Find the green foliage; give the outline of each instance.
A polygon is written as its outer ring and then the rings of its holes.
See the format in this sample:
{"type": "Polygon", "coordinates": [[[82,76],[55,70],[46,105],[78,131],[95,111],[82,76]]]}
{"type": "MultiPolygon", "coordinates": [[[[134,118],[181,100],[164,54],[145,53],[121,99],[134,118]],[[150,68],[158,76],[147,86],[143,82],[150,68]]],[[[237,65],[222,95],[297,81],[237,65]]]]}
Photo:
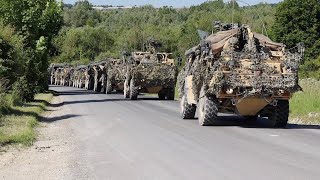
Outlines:
{"type": "Polygon", "coordinates": [[[9,26],[4,26],[0,21],[0,79],[4,78],[8,80],[7,86],[10,86],[16,79],[19,75],[21,75],[24,69],[23,63],[25,59],[24,58],[24,52],[25,54],[23,40],[20,36],[16,35],[13,28],[9,26]]]}
{"type": "Polygon", "coordinates": [[[15,84],[12,92],[17,95],[17,98],[22,98],[18,101],[28,101],[33,100],[34,93],[44,91],[47,87],[47,81],[48,77],[47,70],[49,65],[47,57],[56,54],[56,50],[52,45],[53,38],[57,35],[61,28],[63,19],[62,14],[63,13],[62,4],[54,0],[22,0],[18,1],[6,0],[0,0],[0,78],[4,77],[10,80],[9,85],[15,84]],[[26,83],[24,85],[20,83],[26,83]]]}
{"type": "Polygon", "coordinates": [[[86,62],[87,60],[92,61],[102,52],[106,52],[112,49],[114,43],[112,38],[108,31],[104,27],[100,27],[92,28],[94,27],[84,26],[86,27],[72,28],[66,31],[62,31],[60,35],[56,40],[56,45],[60,47],[60,56],[58,61],[63,62],[70,62],[75,61],[86,62]]]}
{"type": "Polygon", "coordinates": [[[17,31],[21,33],[26,39],[25,43],[30,47],[35,47],[36,41],[40,39],[41,35],[49,39],[49,40],[58,33],[62,24],[62,15],[61,17],[62,9],[61,5],[54,0],[22,0],[18,1],[6,0],[0,0],[1,7],[0,12],[3,16],[2,18],[5,24],[10,24],[15,27],[17,31]]]}
{"type": "Polygon", "coordinates": [[[4,79],[0,79],[0,120],[2,115],[2,114],[7,113],[9,111],[10,105],[11,105],[9,99],[8,101],[8,97],[6,93],[5,93],[7,89],[7,85],[8,81],[4,79]]]}
{"type": "Polygon", "coordinates": [[[320,56],[314,60],[306,61],[301,67],[300,72],[300,76],[303,78],[312,77],[318,80],[320,80],[320,56]]]}
{"type": "Polygon", "coordinates": [[[290,114],[291,118],[295,118],[304,123],[320,123],[320,115],[319,111],[320,107],[320,95],[319,97],[320,89],[320,81],[319,81],[312,79],[302,79],[299,83],[303,90],[304,91],[296,93],[290,101],[290,114]]]}
{"type": "MultiPolygon", "coordinates": [[[[24,103],[16,106],[10,104],[9,109],[6,114],[0,117],[0,148],[7,144],[17,143],[25,145],[31,145],[34,140],[35,140],[36,136],[36,132],[35,128],[38,123],[40,116],[45,110],[47,105],[51,100],[53,96],[52,94],[36,94],[35,98],[37,102],[28,103],[24,103]]],[[[13,95],[7,95],[7,100],[13,99],[13,95]]]]}
{"type": "Polygon", "coordinates": [[[99,60],[107,55],[111,57],[119,57],[121,52],[142,51],[146,51],[146,42],[149,38],[153,38],[161,42],[163,46],[158,51],[172,52],[177,57],[183,57],[185,51],[199,43],[199,37],[196,30],[200,29],[209,32],[213,31],[213,21],[218,20],[225,22],[250,23],[254,25],[254,30],[261,33],[263,28],[261,21],[266,21],[266,28],[269,29],[273,23],[275,8],[267,4],[260,4],[253,7],[241,7],[236,3],[224,3],[223,0],[214,1],[206,2],[198,6],[192,6],[191,8],[175,9],[171,7],[167,7],[155,8],[149,5],[123,10],[97,11],[92,9],[92,6],[86,1],[77,2],[73,8],[65,10],[64,16],[65,22],[65,26],[55,41],[55,45],[59,52],[59,57],[53,59],[53,61],[64,62],[83,63],[86,61],[99,60]],[[110,41],[102,42],[100,34],[97,39],[89,34],[95,30],[106,34],[110,37],[110,41]],[[90,24],[87,23],[93,16],[96,21],[93,22],[95,28],[89,28],[90,24]],[[99,45],[106,48],[95,48],[99,45]],[[85,37],[82,37],[86,30],[85,37]],[[95,43],[90,45],[90,41],[95,43]]]}
{"type": "Polygon", "coordinates": [[[34,86],[30,85],[29,84],[26,77],[20,77],[14,84],[12,90],[12,102],[14,105],[18,105],[23,103],[25,101],[29,102],[33,100],[34,100],[35,88],[34,86]]]}
{"type": "Polygon", "coordinates": [[[279,41],[284,43],[290,47],[294,47],[296,43],[303,42],[306,47],[306,54],[305,58],[306,62],[302,67],[303,74],[308,77],[312,76],[317,73],[320,69],[319,63],[319,59],[315,60],[320,54],[320,4],[318,0],[307,0],[303,1],[297,0],[285,0],[284,2],[280,3],[277,9],[275,17],[276,17],[275,22],[273,28],[273,33],[275,38],[279,41]]]}
{"type": "Polygon", "coordinates": [[[75,6],[71,9],[65,9],[64,17],[65,25],[69,27],[82,27],[87,25],[93,27],[99,23],[100,21],[100,14],[92,9],[92,5],[86,0],[84,1],[80,1],[76,2],[75,6]]]}

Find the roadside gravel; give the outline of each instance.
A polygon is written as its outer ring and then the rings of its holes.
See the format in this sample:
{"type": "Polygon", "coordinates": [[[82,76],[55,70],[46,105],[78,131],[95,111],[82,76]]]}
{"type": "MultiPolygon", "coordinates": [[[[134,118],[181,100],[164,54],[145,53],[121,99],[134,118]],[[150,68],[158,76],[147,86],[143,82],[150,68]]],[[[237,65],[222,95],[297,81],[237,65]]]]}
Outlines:
{"type": "Polygon", "coordinates": [[[86,179],[88,178],[85,171],[86,168],[82,166],[80,161],[75,159],[77,151],[76,144],[76,138],[73,131],[70,127],[70,119],[58,120],[57,117],[62,117],[68,113],[68,109],[63,108],[62,104],[59,97],[54,97],[52,106],[48,108],[47,114],[44,117],[38,129],[38,137],[33,146],[29,147],[16,146],[6,147],[5,149],[1,149],[0,154],[0,179],[12,179],[17,180],[21,179],[25,180],[32,179],[86,179]]]}

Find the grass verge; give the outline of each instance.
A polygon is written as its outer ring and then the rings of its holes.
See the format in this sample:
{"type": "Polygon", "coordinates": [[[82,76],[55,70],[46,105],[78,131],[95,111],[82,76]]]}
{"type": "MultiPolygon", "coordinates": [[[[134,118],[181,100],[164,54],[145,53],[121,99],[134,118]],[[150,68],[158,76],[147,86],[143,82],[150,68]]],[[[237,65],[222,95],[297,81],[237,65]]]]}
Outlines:
{"type": "Polygon", "coordinates": [[[299,83],[303,90],[303,92],[299,92],[293,95],[293,97],[290,101],[290,116],[291,120],[295,123],[299,122],[305,124],[320,124],[320,81],[319,81],[312,79],[302,79],[299,83]]]}
{"type": "Polygon", "coordinates": [[[48,93],[44,94],[39,94],[35,96],[35,102],[22,104],[21,106],[11,106],[8,112],[4,115],[0,116],[0,147],[5,145],[17,143],[17,144],[30,145],[35,140],[36,136],[35,128],[37,125],[42,113],[46,110],[46,107],[53,97],[52,93],[48,93]]]}

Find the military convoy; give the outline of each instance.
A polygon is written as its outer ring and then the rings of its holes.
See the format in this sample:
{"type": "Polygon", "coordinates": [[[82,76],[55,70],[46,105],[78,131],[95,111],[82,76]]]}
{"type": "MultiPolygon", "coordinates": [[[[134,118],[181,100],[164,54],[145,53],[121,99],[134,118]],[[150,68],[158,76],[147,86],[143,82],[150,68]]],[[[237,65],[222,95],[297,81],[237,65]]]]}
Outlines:
{"type": "Polygon", "coordinates": [[[123,59],[110,59],[85,66],[72,67],[67,65],[51,65],[51,84],[71,86],[110,94],[114,91],[123,91],[124,97],[137,101],[139,93],[153,93],[158,94],[159,99],[175,100],[175,87],[177,83],[180,99],[181,115],[183,119],[194,119],[197,111],[199,124],[203,126],[214,125],[219,123],[218,113],[228,113],[237,114],[246,118],[249,122],[253,122],[259,117],[266,117],[273,127],[285,127],[288,121],[289,111],[289,100],[294,92],[301,90],[298,84],[298,67],[303,57],[304,47],[299,43],[295,49],[286,49],[284,44],[274,42],[264,35],[253,32],[248,26],[231,24],[220,26],[218,32],[203,38],[199,44],[186,52],[186,62],[179,74],[171,53],[160,53],[156,51],[161,44],[153,40],[149,40],[149,51],[127,53],[123,59]]]}
{"type": "Polygon", "coordinates": [[[93,90],[97,92],[103,92],[110,95],[113,91],[124,92],[124,97],[133,100],[137,100],[139,93],[154,93],[158,94],[159,98],[162,99],[174,100],[176,79],[178,71],[171,53],[160,53],[156,51],[160,44],[154,40],[149,40],[149,52],[142,52],[124,53],[127,55],[120,59],[113,59],[109,58],[103,61],[92,63],[87,66],[82,65],[72,68],[68,65],[51,65],[50,69],[51,73],[51,84],[59,85],[63,86],[67,84],[59,82],[68,82],[68,84],[78,88],[84,88],[88,90],[93,90]],[[59,81],[54,81],[59,79],[59,81]]]}
{"type": "Polygon", "coordinates": [[[298,67],[303,55],[303,47],[300,43],[295,50],[290,50],[286,49],[284,44],[272,42],[268,37],[254,32],[247,26],[244,25],[240,27],[225,29],[213,34],[201,41],[199,45],[191,49],[186,52],[187,60],[186,64],[179,75],[179,92],[181,99],[181,115],[183,119],[190,119],[195,117],[196,110],[198,110],[199,120],[199,124],[203,126],[219,124],[218,112],[239,114],[244,117],[249,121],[255,121],[258,116],[263,117],[267,117],[273,127],[285,127],[288,121],[289,109],[289,100],[293,93],[301,89],[298,84],[298,67]]]}

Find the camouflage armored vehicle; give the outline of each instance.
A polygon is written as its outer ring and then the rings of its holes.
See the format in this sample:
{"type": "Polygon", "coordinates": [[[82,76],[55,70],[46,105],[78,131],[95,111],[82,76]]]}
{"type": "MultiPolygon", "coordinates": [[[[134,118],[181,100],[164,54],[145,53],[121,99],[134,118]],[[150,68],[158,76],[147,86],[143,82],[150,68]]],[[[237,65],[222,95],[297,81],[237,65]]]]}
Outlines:
{"type": "Polygon", "coordinates": [[[222,30],[202,40],[200,44],[186,52],[187,61],[185,66],[179,75],[179,92],[181,99],[181,114],[183,119],[195,118],[196,109],[198,108],[199,122],[202,126],[218,124],[218,112],[227,113],[234,113],[245,117],[250,121],[256,120],[258,116],[262,117],[266,117],[273,127],[283,127],[287,124],[289,112],[289,100],[293,93],[301,89],[298,84],[298,67],[303,55],[304,48],[302,44],[298,44],[296,48],[288,50],[283,44],[273,42],[266,36],[251,31],[250,27],[244,26],[222,30]]]}
{"type": "Polygon", "coordinates": [[[67,65],[61,70],[61,74],[60,77],[61,75],[60,79],[61,77],[60,85],[65,86],[69,86],[71,74],[73,70],[73,68],[71,66],[67,65]]]}
{"type": "Polygon", "coordinates": [[[80,88],[85,88],[85,82],[86,82],[88,78],[88,74],[87,71],[88,67],[84,65],[79,65],[81,66],[77,66],[74,71],[73,80],[73,87],[80,88]]]}
{"type": "Polygon", "coordinates": [[[61,85],[61,82],[63,70],[65,68],[61,67],[59,68],[57,68],[54,73],[54,77],[55,81],[54,85],[61,85]]]}
{"type": "Polygon", "coordinates": [[[107,61],[101,61],[99,62],[91,63],[88,67],[86,75],[87,75],[86,86],[88,90],[93,90],[97,92],[99,92],[104,91],[105,87],[104,89],[105,75],[104,70],[106,62],[107,61]]]}
{"type": "Polygon", "coordinates": [[[49,70],[50,78],[50,84],[52,85],[56,84],[55,85],[59,84],[60,79],[61,81],[60,77],[60,73],[61,69],[62,69],[67,65],[63,64],[51,64],[49,67],[48,72],[49,70]]]}
{"type": "Polygon", "coordinates": [[[72,67],[70,67],[67,80],[67,82],[68,80],[67,85],[71,87],[73,86],[73,81],[75,69],[72,67]]]}
{"type": "Polygon", "coordinates": [[[124,84],[126,76],[127,70],[127,63],[126,65],[124,58],[123,60],[117,59],[109,59],[108,62],[106,69],[106,92],[107,94],[111,94],[114,90],[118,92],[123,91],[124,91],[124,84]]]}
{"type": "Polygon", "coordinates": [[[168,53],[138,52],[133,52],[131,59],[128,66],[124,88],[124,95],[127,99],[128,97],[132,100],[137,100],[139,93],[154,93],[159,95],[159,99],[163,99],[174,100],[176,80],[177,74],[177,67],[176,67],[173,59],[171,58],[172,54],[168,53]]]}

